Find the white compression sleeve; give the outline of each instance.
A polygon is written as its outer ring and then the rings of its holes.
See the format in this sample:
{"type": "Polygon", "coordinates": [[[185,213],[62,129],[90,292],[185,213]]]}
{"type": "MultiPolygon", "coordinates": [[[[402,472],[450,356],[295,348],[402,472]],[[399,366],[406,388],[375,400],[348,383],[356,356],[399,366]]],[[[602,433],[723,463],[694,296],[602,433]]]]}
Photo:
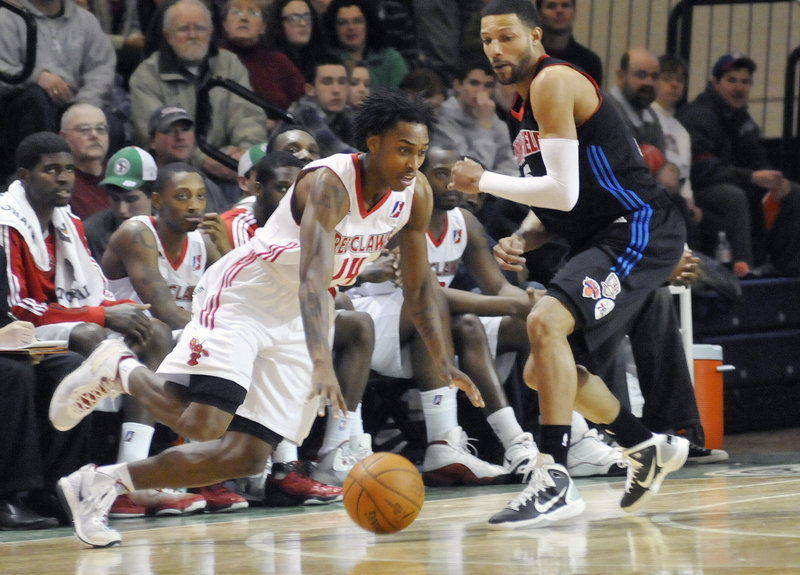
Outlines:
{"type": "Polygon", "coordinates": [[[564,211],[570,211],[577,203],[579,191],[578,140],[555,138],[545,138],[540,140],[540,152],[547,172],[545,176],[531,177],[519,177],[503,175],[485,170],[479,181],[480,191],[527,205],[564,211]]]}

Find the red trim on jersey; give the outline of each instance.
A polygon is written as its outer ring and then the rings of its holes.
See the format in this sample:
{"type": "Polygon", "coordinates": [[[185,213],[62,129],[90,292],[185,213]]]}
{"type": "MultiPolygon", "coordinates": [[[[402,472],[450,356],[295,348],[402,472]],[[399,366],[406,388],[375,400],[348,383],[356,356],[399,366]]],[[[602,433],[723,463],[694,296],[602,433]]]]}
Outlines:
{"type": "MultiPolygon", "coordinates": [[[[188,249],[188,236],[184,238],[181,253],[176,262],[173,262],[160,237],[156,238],[164,250],[165,257],[173,270],[177,271],[182,264],[188,249]]],[[[151,214],[150,219],[157,236],[158,234],[157,222],[151,214]]]]}
{"type": "Polygon", "coordinates": [[[449,216],[446,215],[445,220],[445,224],[441,235],[439,239],[435,238],[432,234],[430,228],[426,231],[429,238],[433,243],[437,247],[441,246],[445,239],[447,235],[449,228],[449,216]]]}
{"type": "Polygon", "coordinates": [[[358,158],[358,154],[351,154],[355,168],[356,197],[357,197],[359,212],[362,218],[365,218],[380,208],[388,199],[391,194],[391,189],[378,201],[378,203],[369,210],[366,210],[361,185],[361,166],[358,158]]]}

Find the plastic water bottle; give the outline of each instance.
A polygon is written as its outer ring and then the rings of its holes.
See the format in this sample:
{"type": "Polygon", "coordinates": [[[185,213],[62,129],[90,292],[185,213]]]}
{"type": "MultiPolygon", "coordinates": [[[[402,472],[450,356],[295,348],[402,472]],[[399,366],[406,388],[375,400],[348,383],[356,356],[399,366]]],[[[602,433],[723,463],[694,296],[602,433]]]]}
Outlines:
{"type": "Polygon", "coordinates": [[[717,244],[715,250],[715,257],[716,261],[725,266],[731,268],[733,263],[731,246],[729,242],[725,231],[719,231],[717,244]]]}

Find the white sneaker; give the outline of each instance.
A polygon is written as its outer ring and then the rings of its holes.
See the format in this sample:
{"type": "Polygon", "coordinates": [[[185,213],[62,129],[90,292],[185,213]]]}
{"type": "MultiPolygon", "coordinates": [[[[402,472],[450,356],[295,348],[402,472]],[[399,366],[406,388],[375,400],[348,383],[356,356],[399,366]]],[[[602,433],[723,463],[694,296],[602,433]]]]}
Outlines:
{"type": "Polygon", "coordinates": [[[315,466],[311,475],[314,480],[327,485],[343,486],[345,479],[355,464],[373,453],[372,448],[372,438],[370,434],[365,433],[352,436],[349,441],[345,441],[335,449],[327,453],[315,466]]]}
{"type": "Polygon", "coordinates": [[[114,397],[124,393],[118,375],[118,364],[124,357],[136,357],[121,341],[106,339],[98,346],[78,368],[64,378],[53,393],[49,409],[49,417],[54,427],[62,432],[71,429],[76,425],[94,409],[100,401],[107,397],[114,397]]]}
{"type": "Polygon", "coordinates": [[[672,435],[654,434],[651,438],[635,446],[624,450],[624,454],[629,463],[628,472],[624,494],[621,501],[621,506],[624,511],[631,512],[635,511],[641,507],[658,492],[661,484],[668,473],[680,469],[686,461],[689,451],[689,441],[684,438],[672,435]]]}
{"type": "Polygon", "coordinates": [[[360,461],[373,454],[372,441],[372,436],[367,433],[352,435],[349,442],[351,452],[356,462],[360,461]]]}
{"type": "Polygon", "coordinates": [[[514,439],[513,443],[506,449],[504,457],[504,466],[508,473],[512,475],[522,475],[523,471],[527,465],[536,461],[539,451],[533,437],[530,433],[525,432],[514,439]]]}
{"type": "Polygon", "coordinates": [[[508,482],[509,472],[505,467],[489,463],[478,458],[474,447],[469,444],[469,439],[461,427],[457,426],[450,430],[444,439],[430,442],[426,448],[425,457],[420,469],[425,483],[432,486],[467,485],[477,485],[508,482]]]}
{"type": "Polygon", "coordinates": [[[600,439],[596,429],[589,429],[579,440],[571,445],[568,451],[567,466],[571,477],[608,476],[617,476],[625,474],[627,465],[621,449],[612,447],[600,439]]]}
{"type": "Polygon", "coordinates": [[[551,523],[573,517],[583,512],[585,508],[585,503],[566,469],[561,465],[555,463],[550,455],[540,454],[524,472],[530,475],[527,487],[501,511],[489,518],[489,527],[493,529],[509,529],[542,527],[551,523]]]}
{"type": "Polygon", "coordinates": [[[67,476],[60,479],[57,484],[57,493],[64,508],[71,518],[77,538],[84,543],[93,547],[107,547],[120,543],[121,539],[119,532],[108,527],[107,521],[108,513],[117,496],[115,478],[97,471],[96,465],[88,464],[67,476]]]}

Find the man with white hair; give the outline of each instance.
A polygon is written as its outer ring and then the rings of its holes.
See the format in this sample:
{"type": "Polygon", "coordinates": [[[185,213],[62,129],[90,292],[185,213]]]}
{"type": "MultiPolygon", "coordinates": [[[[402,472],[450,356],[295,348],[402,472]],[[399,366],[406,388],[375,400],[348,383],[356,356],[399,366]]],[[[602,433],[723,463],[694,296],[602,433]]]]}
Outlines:
{"type": "MultiPolygon", "coordinates": [[[[183,107],[196,120],[196,89],[208,78],[218,77],[227,78],[251,90],[246,69],[235,55],[226,51],[218,51],[211,43],[213,27],[210,11],[201,0],[179,0],[165,11],[163,25],[164,44],[135,70],[131,78],[131,118],[136,142],[145,148],[148,143],[148,123],[151,116],[157,109],[167,105],[183,107]]],[[[226,90],[216,89],[210,93],[210,103],[213,110],[206,136],[208,143],[238,160],[250,146],[266,140],[266,116],[260,108],[226,90]]],[[[191,162],[219,181],[224,181],[231,194],[231,203],[239,198],[236,182],[237,173],[196,149],[191,162]]]]}

